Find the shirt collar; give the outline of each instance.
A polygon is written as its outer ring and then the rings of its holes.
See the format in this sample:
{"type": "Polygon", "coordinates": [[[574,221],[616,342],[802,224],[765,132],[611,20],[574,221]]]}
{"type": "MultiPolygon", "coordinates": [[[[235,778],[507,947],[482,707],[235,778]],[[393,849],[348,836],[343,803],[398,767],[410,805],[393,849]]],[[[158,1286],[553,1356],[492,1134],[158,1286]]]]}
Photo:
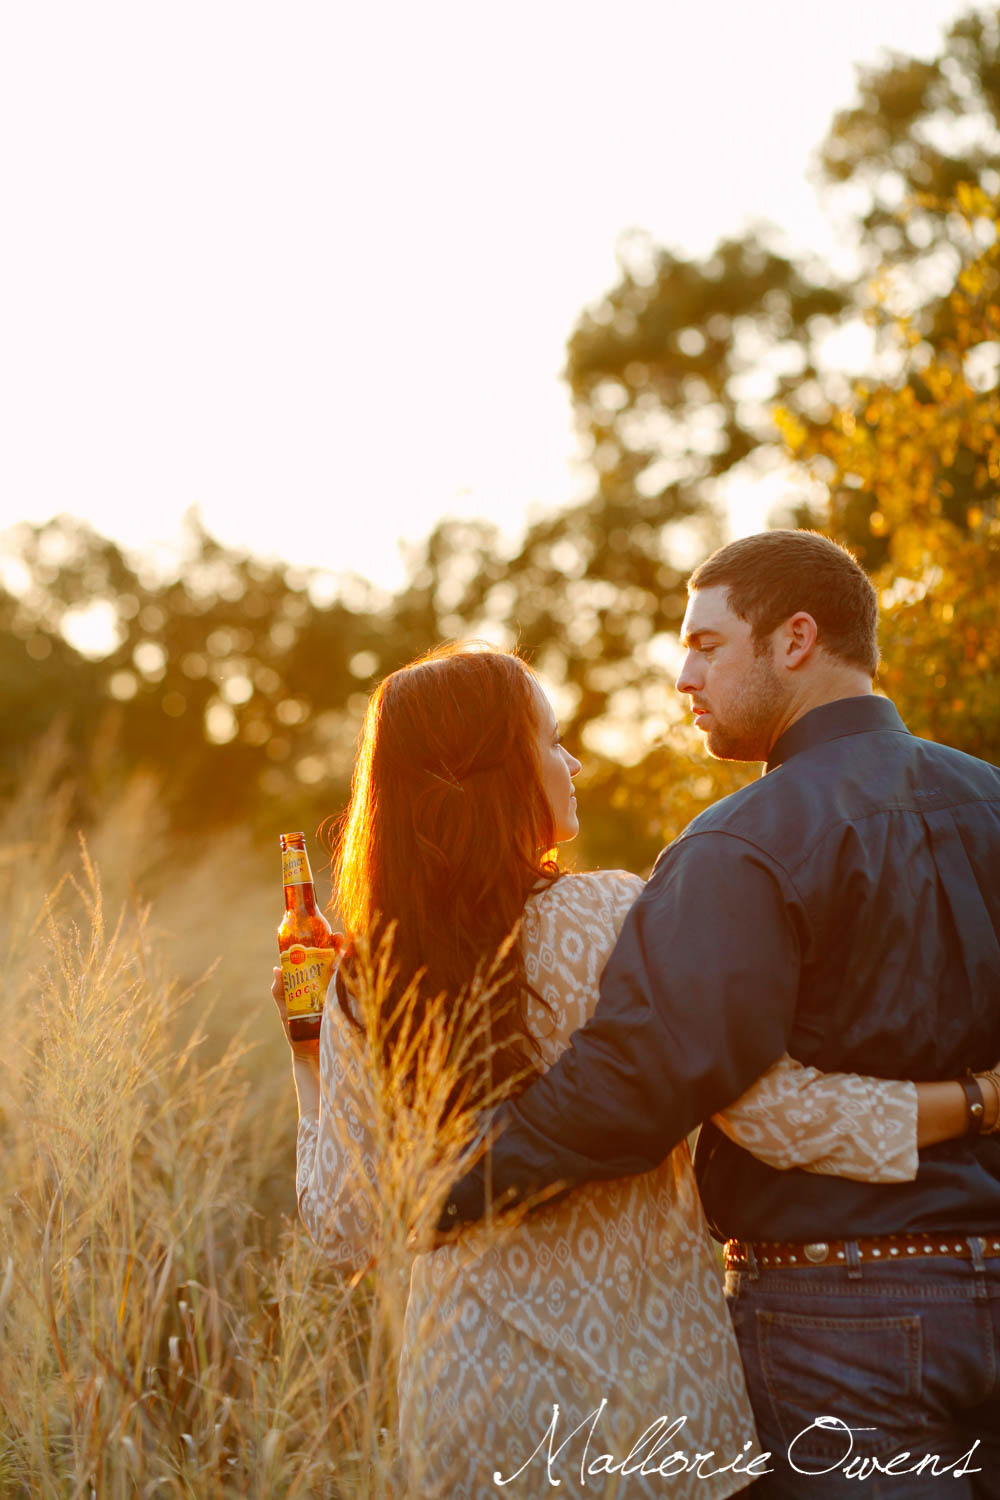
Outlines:
{"type": "Polygon", "coordinates": [[[822,743],[843,737],[877,731],[909,732],[894,705],[887,699],[873,695],[860,695],[833,701],[813,709],[794,722],[776,741],[768,758],[765,773],[774,769],[795,755],[822,743]]]}

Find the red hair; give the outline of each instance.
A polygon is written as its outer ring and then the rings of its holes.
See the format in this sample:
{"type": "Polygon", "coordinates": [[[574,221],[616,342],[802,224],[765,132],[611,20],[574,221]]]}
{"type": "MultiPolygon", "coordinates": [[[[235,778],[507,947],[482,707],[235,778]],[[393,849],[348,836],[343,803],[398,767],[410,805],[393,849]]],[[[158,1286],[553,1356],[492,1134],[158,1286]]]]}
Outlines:
{"type": "MultiPolygon", "coordinates": [[[[471,1004],[469,986],[516,926],[531,889],[560,875],[550,853],[556,834],[534,747],[539,725],[533,676],[519,656],[460,643],[443,646],[384,678],[369,700],[352,783],[352,794],[336,859],[336,901],[349,938],[365,932],[374,944],[394,922],[392,955],[396,978],[383,1009],[384,1050],[388,1056],[394,1042],[392,1016],[402,992],[422,969],[417,1001],[419,1009],[444,992],[456,1022],[455,1008],[471,1004]]],[[[489,1004],[490,1064],[482,1079],[468,1080],[475,1098],[481,1087],[493,1090],[537,1074],[537,1046],[527,1026],[525,1006],[530,993],[519,945],[515,942],[501,965],[489,1004]]],[[[342,1009],[354,1021],[349,1004],[351,960],[349,947],[338,987],[342,1009]]]]}

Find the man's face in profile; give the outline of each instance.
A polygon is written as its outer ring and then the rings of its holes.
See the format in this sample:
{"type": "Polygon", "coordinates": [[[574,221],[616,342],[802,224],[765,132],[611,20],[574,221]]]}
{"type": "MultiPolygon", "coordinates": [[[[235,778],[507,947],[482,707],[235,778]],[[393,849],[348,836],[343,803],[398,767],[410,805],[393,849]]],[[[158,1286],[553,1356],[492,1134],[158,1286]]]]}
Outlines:
{"type": "Polygon", "coordinates": [[[705,734],[707,749],[715,758],[745,761],[765,760],[773,743],[783,704],[782,685],[774,663],[770,638],[760,653],[755,652],[751,625],[730,610],[726,586],[714,586],[691,593],[680,636],[687,653],[676,683],[677,691],[690,697],[696,725],[705,734]]]}

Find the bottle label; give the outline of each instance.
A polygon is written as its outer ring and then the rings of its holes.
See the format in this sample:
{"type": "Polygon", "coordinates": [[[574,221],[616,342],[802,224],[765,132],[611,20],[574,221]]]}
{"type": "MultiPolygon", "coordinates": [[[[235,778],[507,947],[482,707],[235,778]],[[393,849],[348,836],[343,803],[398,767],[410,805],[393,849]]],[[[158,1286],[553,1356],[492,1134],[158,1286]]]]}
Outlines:
{"type": "Polygon", "coordinates": [[[289,1018],[314,1017],[322,1013],[326,993],[336,968],[339,956],[337,948],[317,948],[294,944],[281,955],[286,1011],[289,1018]]]}
{"type": "Polygon", "coordinates": [[[304,850],[293,848],[287,848],[282,853],[283,885],[312,884],[312,877],[307,855],[304,850]]]}

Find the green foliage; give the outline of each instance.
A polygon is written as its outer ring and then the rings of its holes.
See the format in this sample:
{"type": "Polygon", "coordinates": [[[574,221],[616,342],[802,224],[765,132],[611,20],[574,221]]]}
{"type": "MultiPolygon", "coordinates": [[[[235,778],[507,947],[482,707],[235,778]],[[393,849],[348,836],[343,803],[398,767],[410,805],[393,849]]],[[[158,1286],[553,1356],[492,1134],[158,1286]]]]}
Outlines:
{"type": "Polygon", "coordinates": [[[773,232],[753,232],[743,239],[724,242],[704,261],[688,261],[635,238],[624,248],[622,281],[593,309],[585,313],[569,341],[567,374],[581,423],[590,439],[600,493],[609,499],[648,495],[661,507],[660,524],[705,511],[710,482],[726,475],[773,435],[768,403],[775,399],[797,399],[819,380],[815,345],[848,306],[848,293],[819,271],[796,263],[773,246],[773,232]]]}
{"type": "Polygon", "coordinates": [[[972,185],[960,185],[954,202],[943,210],[963,223],[966,255],[950,295],[935,312],[936,341],[923,339],[917,318],[888,314],[884,330],[900,369],[896,380],[858,389],[851,404],[808,430],[786,415],[782,418],[790,445],[799,456],[819,462],[829,484],[831,533],[855,545],[862,527],[884,547],[884,560],[874,575],[882,596],[884,656],[881,681],[915,731],[1000,762],[1000,508],[1000,359],[1000,204],[972,185]]]}
{"type": "Polygon", "coordinates": [[[5,720],[4,765],[9,785],[33,736],[58,711],[90,779],[82,789],[92,797],[139,765],[152,769],[161,780],[163,797],[180,828],[252,819],[263,798],[273,810],[289,799],[301,807],[302,791],[333,775],[330,746],[340,738],[346,748],[335,783],[340,801],[346,794],[351,744],[363,702],[357,695],[377,666],[378,612],[364,607],[373,592],[357,585],[361,605],[351,608],[341,599],[320,606],[308,593],[309,577],[223,548],[195,524],[189,531],[189,556],[178,577],[158,578],[78,522],[60,519],[40,528],[21,528],[17,550],[32,582],[19,600],[5,594],[0,603],[8,624],[3,663],[8,693],[25,704],[19,715],[5,720]],[[117,643],[98,660],[88,660],[70,647],[59,631],[72,628],[74,609],[95,603],[107,606],[117,643]]]}
{"type": "Polygon", "coordinates": [[[974,184],[991,196],[1000,190],[997,168],[1000,122],[1000,11],[976,9],[957,19],[948,31],[940,56],[928,62],[893,54],[886,63],[860,69],[857,103],[837,115],[822,149],[821,169],[828,184],[850,184],[855,202],[860,194],[864,205],[859,217],[862,242],[868,246],[876,263],[886,257],[922,258],[936,248],[950,243],[955,225],[951,208],[960,184],[974,184]],[[900,204],[921,199],[919,213],[900,213],[900,204]]]}
{"type": "MultiPolygon", "coordinates": [[[[989,691],[990,621],[931,640],[930,622],[976,613],[933,571],[947,556],[954,585],[991,601],[995,477],[986,429],[973,439],[951,400],[947,426],[934,381],[955,373],[973,346],[958,350],[972,317],[948,291],[959,272],[958,244],[990,217],[949,194],[1000,192],[1000,19],[978,10],[957,21],[930,63],[896,56],[860,72],[857,101],[835,118],[818,163],[826,193],[844,193],[869,267],[904,262],[888,305],[790,252],[773,229],[756,229],[700,258],[685,258],[634,234],[621,245],[619,282],[582,314],[568,341],[565,376],[590,460],[592,492],[574,507],[531,523],[512,556],[487,523],[443,521],[414,554],[406,587],[387,599],[357,579],[340,580],[331,599],[327,578],[223,549],[193,521],[179,577],[153,578],[112,543],[65,519],[14,538],[31,580],[19,598],[0,592],[0,668],[9,710],[0,729],[0,787],[7,787],[54,716],[74,757],[81,813],[106,802],[137,767],[158,780],[161,804],[176,828],[312,826],[343,808],[364,698],[374,679],[447,637],[478,636],[523,647],[554,689],[568,744],[589,764],[583,859],[645,868],[680,807],[694,811],[730,786],[730,770],[708,761],[683,726],[668,672],[688,568],[720,540],[719,502],[731,482],[789,473],[789,513],[797,523],[815,521],[775,422],[777,406],[793,450],[848,413],[880,454],[879,467],[844,451],[815,472],[834,492],[833,526],[872,570],[890,566],[905,582],[893,607],[910,652],[885,678],[895,695],[910,695],[925,729],[989,751],[992,721],[964,685],[946,714],[941,693],[970,662],[989,691]],[[864,315],[875,316],[890,341],[903,296],[908,329],[898,348],[895,400],[858,397],[823,356],[827,335],[864,315]],[[97,661],[73,651],[60,631],[75,609],[104,600],[116,621],[117,645],[97,661]],[[884,500],[890,454],[915,471],[884,500]],[[939,508],[920,541],[927,483],[939,508]],[[926,610],[927,630],[917,632],[910,610],[926,610]]],[[[968,308],[993,305],[967,284],[968,308]]],[[[987,365],[978,394],[996,393],[987,365]]]]}

